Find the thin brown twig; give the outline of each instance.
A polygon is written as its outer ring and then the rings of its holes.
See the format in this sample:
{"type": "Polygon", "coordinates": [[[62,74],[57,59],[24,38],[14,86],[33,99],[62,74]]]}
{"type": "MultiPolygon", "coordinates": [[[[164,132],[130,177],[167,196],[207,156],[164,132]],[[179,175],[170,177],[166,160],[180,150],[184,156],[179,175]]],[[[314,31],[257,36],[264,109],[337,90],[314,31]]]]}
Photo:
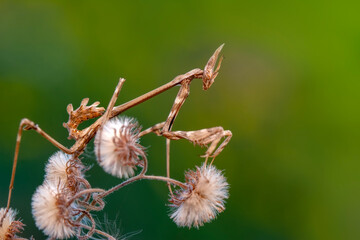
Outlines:
{"type": "MultiPolygon", "coordinates": [[[[97,229],[95,229],[94,232],[99,233],[97,234],[103,235],[103,236],[108,238],[108,240],[115,240],[117,239],[112,236],[104,232],[97,229]]],[[[86,225],[83,224],[79,225],[83,228],[90,229],[90,227],[86,225]]]]}
{"type": "MultiPolygon", "coordinates": [[[[170,177],[170,139],[166,138],[166,175],[169,179],[170,177]]],[[[173,193],[171,185],[168,181],[167,184],[167,185],[170,193],[173,198],[173,193]]]]}
{"type": "Polygon", "coordinates": [[[80,192],[76,194],[70,199],[69,199],[67,203],[67,207],[71,205],[74,201],[80,197],[85,194],[97,192],[103,193],[105,190],[98,188],[94,188],[92,189],[87,189],[83,190],[80,192]]]}
{"type": "MultiPolygon", "coordinates": [[[[81,216],[87,216],[91,223],[91,227],[86,228],[89,229],[89,232],[85,233],[87,234],[83,236],[80,235],[81,233],[80,227],[79,230],[78,235],[77,237],[81,240],[86,240],[92,236],[92,235],[95,231],[96,226],[95,221],[89,212],[81,210],[81,211],[83,215],[81,216]]],[[[80,224],[81,227],[84,224],[80,224]]]]}
{"type": "Polygon", "coordinates": [[[105,197],[110,194],[131,183],[135,182],[135,181],[144,179],[155,180],[163,181],[172,183],[172,184],[180,186],[182,188],[186,188],[186,185],[183,183],[179,181],[169,178],[161,176],[144,175],[140,174],[123,182],[111,188],[103,193],[99,194],[102,198],[105,197]]]}

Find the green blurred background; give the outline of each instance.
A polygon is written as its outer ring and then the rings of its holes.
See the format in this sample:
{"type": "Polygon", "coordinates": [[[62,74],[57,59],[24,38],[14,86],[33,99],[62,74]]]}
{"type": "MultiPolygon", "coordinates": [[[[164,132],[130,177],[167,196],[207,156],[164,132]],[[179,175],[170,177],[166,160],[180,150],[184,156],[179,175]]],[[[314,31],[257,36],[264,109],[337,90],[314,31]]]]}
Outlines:
{"type": "MultiPolygon", "coordinates": [[[[77,108],[82,98],[89,97],[91,101],[99,100],[103,107],[107,105],[119,77],[127,78],[118,100],[119,104],[138,96],[167,82],[177,75],[197,67],[203,67],[214,50],[222,43],[226,43],[223,52],[225,59],[220,73],[214,85],[206,92],[201,89],[201,80],[193,81],[191,93],[175,123],[173,130],[190,130],[218,126],[233,131],[233,139],[216,160],[216,167],[224,170],[231,186],[227,209],[214,221],[198,229],[179,229],[168,217],[168,193],[164,183],[144,181],[136,183],[108,197],[105,212],[108,219],[115,221],[123,234],[137,233],[133,239],[360,239],[360,179],[359,175],[360,101],[360,30],[359,3],[342,1],[209,1],[0,1],[0,99],[1,103],[0,166],[0,206],[5,206],[18,124],[23,117],[30,118],[56,139],[68,146],[73,145],[61,123],[67,121],[66,105],[72,102],[77,108]]],[[[24,132],[12,204],[27,226],[23,236],[46,239],[37,229],[31,216],[31,197],[37,186],[42,184],[46,159],[57,150],[35,132],[24,132]]],[[[126,115],[136,117],[145,128],[166,119],[178,89],[171,90],[128,111],[126,115]]],[[[184,141],[172,142],[172,176],[182,181],[184,171],[202,163],[199,157],[205,150],[184,141]]],[[[148,146],[149,174],[165,175],[165,140],[152,135],[142,138],[142,145],[148,146]]],[[[108,188],[121,181],[106,174],[96,164],[91,143],[84,155],[84,161],[94,167],[88,172],[89,180],[94,187],[108,188]]]]}

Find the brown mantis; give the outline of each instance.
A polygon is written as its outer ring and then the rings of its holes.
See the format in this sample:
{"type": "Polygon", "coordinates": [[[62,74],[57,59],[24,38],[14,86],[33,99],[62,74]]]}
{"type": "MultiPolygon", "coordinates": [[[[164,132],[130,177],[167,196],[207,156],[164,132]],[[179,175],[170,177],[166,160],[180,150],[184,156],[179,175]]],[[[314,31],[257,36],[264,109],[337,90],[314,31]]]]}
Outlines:
{"type": "MultiPolygon", "coordinates": [[[[156,133],[157,135],[167,137],[167,177],[170,177],[170,152],[170,140],[174,140],[185,139],[197,145],[204,146],[210,144],[205,154],[200,157],[205,157],[205,164],[210,156],[213,158],[212,163],[217,155],[218,156],[231,139],[232,135],[231,131],[225,130],[221,127],[216,127],[192,131],[171,131],[174,122],[182,106],[189,95],[191,81],[196,77],[184,79],[180,84],[181,85],[167,119],[165,122],[156,125],[145,132],[148,133],[152,131],[156,133]],[[223,137],[225,137],[225,139],[217,149],[216,147],[223,137]]],[[[222,60],[222,56],[215,70],[214,69],[219,54],[223,47],[222,44],[215,52],[206,65],[203,74],[203,90],[209,89],[218,74],[222,60]]],[[[171,189],[170,184],[168,184],[171,193],[171,189]]]]}
{"type": "Polygon", "coordinates": [[[209,145],[208,149],[202,157],[206,158],[205,165],[209,157],[213,157],[211,164],[217,155],[219,155],[230,140],[232,135],[231,131],[225,130],[221,127],[216,127],[192,131],[172,131],[172,127],[180,109],[189,95],[191,82],[195,79],[203,79],[203,89],[206,90],[212,85],[217,75],[221,65],[222,57],[215,69],[215,65],[223,46],[222,44],[214,53],[206,64],[204,70],[198,69],[194,69],[184,74],[175,77],[172,81],[134,99],[118,106],[114,106],[125,80],[126,79],[120,78],[112,97],[106,109],[97,106],[101,103],[96,102],[88,106],[88,98],[83,99],[79,107],[75,111],[70,103],[67,107],[67,111],[69,115],[69,122],[62,124],[69,131],[69,139],[76,140],[72,147],[68,148],[63,145],[49,135],[33,122],[25,118],[21,120],[18,131],[9,190],[6,211],[0,222],[1,227],[4,218],[10,207],[11,197],[13,187],[21,140],[23,130],[34,130],[59,149],[65,153],[72,155],[75,160],[82,154],[87,144],[93,139],[96,134],[108,120],[117,116],[127,110],[179,84],[180,88],[168,117],[166,121],[156,125],[139,133],[139,137],[143,136],[149,133],[153,132],[166,138],[167,150],[166,164],[167,168],[167,177],[149,176],[145,174],[147,167],[147,161],[145,161],[142,172],[136,177],[130,179],[107,191],[108,194],[125,185],[138,179],[156,179],[166,181],[172,194],[170,183],[176,184],[182,186],[183,184],[175,180],[170,180],[170,140],[186,139],[194,143],[202,146],[209,145]],[[78,127],[82,122],[94,118],[98,118],[93,124],[83,130],[79,130],[78,127]],[[225,139],[218,147],[218,145],[223,138],[225,139]]]}

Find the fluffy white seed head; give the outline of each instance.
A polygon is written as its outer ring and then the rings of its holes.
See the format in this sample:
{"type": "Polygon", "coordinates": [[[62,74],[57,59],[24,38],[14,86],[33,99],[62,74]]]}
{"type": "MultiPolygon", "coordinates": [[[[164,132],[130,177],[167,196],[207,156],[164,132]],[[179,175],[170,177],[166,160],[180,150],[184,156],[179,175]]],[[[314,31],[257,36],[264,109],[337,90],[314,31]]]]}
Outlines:
{"type": "MultiPolygon", "coordinates": [[[[10,208],[5,217],[1,226],[0,227],[0,239],[3,240],[9,240],[14,238],[16,233],[22,232],[24,224],[20,221],[19,220],[15,220],[15,217],[17,213],[16,211],[10,208]]],[[[2,219],[6,211],[6,208],[1,208],[0,211],[0,219],[2,219]]]]}
{"type": "Polygon", "coordinates": [[[195,227],[197,228],[205,223],[214,219],[217,214],[225,210],[225,199],[229,197],[228,190],[229,186],[221,171],[217,170],[214,166],[208,166],[204,164],[201,168],[197,167],[196,171],[188,171],[185,175],[187,188],[178,190],[170,200],[172,203],[171,207],[173,208],[170,216],[179,227],[195,227]]]}
{"type": "Polygon", "coordinates": [[[69,222],[72,218],[72,206],[67,206],[66,195],[62,192],[64,188],[60,185],[56,185],[51,182],[44,182],[43,185],[39,186],[34,194],[32,198],[32,213],[35,220],[36,226],[44,232],[47,236],[59,239],[69,238],[75,234],[75,232],[73,228],[69,222]]]}
{"type": "Polygon", "coordinates": [[[82,181],[84,177],[82,172],[84,167],[80,161],[76,161],[71,155],[66,154],[61,151],[58,151],[51,156],[45,168],[46,175],[45,176],[45,181],[51,182],[56,185],[61,184],[66,185],[67,188],[75,193],[79,190],[80,179],[82,181]]]}
{"type": "Polygon", "coordinates": [[[67,179],[67,175],[68,163],[71,156],[60,151],[58,151],[51,156],[45,168],[46,174],[45,178],[48,181],[56,183],[62,182],[65,183],[67,179]]]}
{"type": "Polygon", "coordinates": [[[114,118],[108,121],[98,132],[95,138],[95,151],[99,165],[108,173],[119,178],[129,178],[135,174],[136,165],[141,165],[141,158],[145,158],[144,148],[139,143],[139,139],[138,135],[140,131],[140,128],[137,122],[131,118],[124,117],[120,118],[114,118]]]}

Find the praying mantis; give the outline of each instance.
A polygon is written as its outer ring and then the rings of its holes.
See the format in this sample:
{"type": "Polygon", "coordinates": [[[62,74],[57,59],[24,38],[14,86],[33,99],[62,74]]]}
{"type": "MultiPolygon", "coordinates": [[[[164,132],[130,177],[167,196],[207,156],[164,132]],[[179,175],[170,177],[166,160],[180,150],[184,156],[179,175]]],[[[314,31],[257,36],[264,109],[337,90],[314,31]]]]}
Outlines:
{"type": "MultiPolygon", "coordinates": [[[[19,153],[20,146],[23,130],[34,130],[52,144],[65,153],[77,158],[83,153],[87,144],[93,139],[96,134],[108,120],[117,116],[127,110],[175,86],[181,85],[167,119],[163,122],[155,125],[139,133],[139,137],[152,133],[162,136],[166,138],[166,160],[167,176],[169,179],[170,173],[170,140],[174,140],[185,139],[195,144],[208,147],[203,156],[206,164],[209,158],[213,158],[211,164],[229,142],[232,136],[231,131],[225,130],[221,127],[216,127],[191,131],[172,131],[173,124],[181,108],[189,95],[191,82],[195,79],[202,79],[203,83],[203,90],[209,89],[218,75],[222,60],[221,56],[218,62],[217,59],[224,45],[223,43],[212,55],[205,66],[204,70],[197,68],[176,77],[171,81],[151,91],[118,106],[114,106],[124,83],[126,79],[120,78],[110,101],[106,109],[102,107],[97,107],[100,103],[96,102],[88,106],[89,98],[83,99],[79,107],[75,111],[72,104],[67,105],[67,111],[69,115],[69,122],[62,124],[69,132],[69,139],[73,139],[76,141],[69,149],[53,138],[32,121],[26,118],[21,120],[18,130],[9,189],[6,211],[2,219],[0,219],[0,227],[10,207],[12,191],[14,187],[14,182],[19,153]],[[79,130],[78,127],[83,121],[98,118],[95,122],[85,129],[79,130]]],[[[170,182],[167,182],[171,195],[172,193],[170,182]]],[[[145,165],[143,171],[147,171],[145,165]]]]}

